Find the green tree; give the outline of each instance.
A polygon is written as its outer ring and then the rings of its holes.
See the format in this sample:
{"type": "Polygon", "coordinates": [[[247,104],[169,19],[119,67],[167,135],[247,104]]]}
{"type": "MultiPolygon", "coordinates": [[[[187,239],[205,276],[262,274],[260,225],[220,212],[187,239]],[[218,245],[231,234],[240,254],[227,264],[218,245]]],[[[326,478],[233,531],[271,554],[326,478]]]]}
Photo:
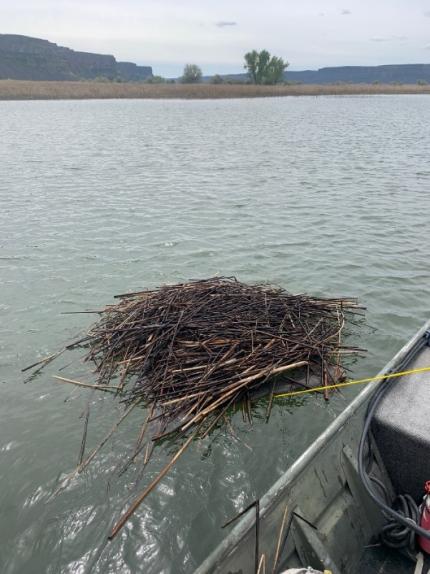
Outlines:
{"type": "Polygon", "coordinates": [[[210,80],[212,84],[222,84],[224,83],[224,79],[221,75],[217,74],[215,74],[210,80]]]}
{"type": "Polygon", "coordinates": [[[249,75],[253,83],[257,84],[257,71],[259,63],[259,56],[258,51],[254,50],[245,54],[245,64],[244,66],[247,70],[249,75]]]}
{"type": "Polygon", "coordinates": [[[275,56],[271,56],[267,50],[262,50],[260,53],[254,50],[245,54],[245,66],[252,82],[256,84],[276,84],[283,80],[283,74],[289,63],[284,61],[283,59],[275,56]]]}
{"type": "Polygon", "coordinates": [[[183,74],[181,78],[182,83],[197,83],[201,81],[202,77],[202,72],[199,66],[192,64],[187,64],[184,68],[183,74]]]}

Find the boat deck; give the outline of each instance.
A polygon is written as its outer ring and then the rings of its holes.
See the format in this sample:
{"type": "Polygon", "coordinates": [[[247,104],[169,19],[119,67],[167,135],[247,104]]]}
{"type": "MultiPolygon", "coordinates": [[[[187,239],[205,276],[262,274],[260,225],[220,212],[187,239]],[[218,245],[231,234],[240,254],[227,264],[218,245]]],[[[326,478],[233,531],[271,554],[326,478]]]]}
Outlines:
{"type": "MultiPolygon", "coordinates": [[[[366,573],[379,574],[413,574],[415,567],[415,563],[399,552],[393,550],[381,545],[375,545],[367,548],[364,553],[357,569],[357,573],[368,574],[366,573]]],[[[427,572],[430,563],[426,558],[424,572],[427,572]]]]}

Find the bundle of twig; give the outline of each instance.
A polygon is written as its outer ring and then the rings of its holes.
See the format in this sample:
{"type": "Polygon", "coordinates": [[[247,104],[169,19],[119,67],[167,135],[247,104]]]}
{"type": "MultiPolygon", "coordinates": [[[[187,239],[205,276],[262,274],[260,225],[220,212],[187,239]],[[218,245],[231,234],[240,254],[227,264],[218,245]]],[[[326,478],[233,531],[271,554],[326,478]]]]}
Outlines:
{"type": "MultiPolygon", "coordinates": [[[[346,314],[357,313],[361,309],[354,299],[320,299],[302,295],[292,295],[279,288],[262,285],[246,285],[233,278],[222,277],[163,287],[155,290],[119,295],[119,303],[98,311],[102,316],[84,338],[67,347],[89,347],[86,359],[96,365],[96,385],[86,385],[103,390],[113,390],[131,406],[141,404],[149,407],[150,415],[141,430],[138,447],[150,421],[158,420],[158,429],[152,432],[152,441],[156,441],[171,433],[186,433],[195,426],[200,437],[206,435],[225,415],[231,406],[240,403],[245,405],[250,416],[250,397],[257,389],[266,388],[273,396],[275,375],[290,375],[293,370],[303,368],[305,375],[300,382],[294,379],[292,384],[309,386],[312,375],[317,374],[323,386],[334,383],[343,373],[343,356],[358,353],[360,349],[342,345],[346,314]]],[[[166,471],[191,441],[190,437],[166,467],[166,471]]],[[[118,530],[131,512],[119,523],[118,530]]]]}
{"type": "Polygon", "coordinates": [[[341,366],[342,357],[357,350],[341,345],[341,335],[345,322],[345,312],[357,309],[357,301],[348,299],[318,299],[303,295],[290,295],[281,289],[260,285],[245,285],[232,278],[214,278],[120,296],[119,304],[105,308],[100,320],[89,333],[90,350],[87,359],[95,362],[99,385],[109,385],[114,376],[120,374],[120,388],[128,401],[140,400],[155,407],[159,417],[167,424],[179,422],[178,430],[184,431],[215,413],[221,412],[256,388],[267,383],[274,375],[307,366],[307,373],[318,370],[325,385],[333,372],[330,366],[341,366]]]}

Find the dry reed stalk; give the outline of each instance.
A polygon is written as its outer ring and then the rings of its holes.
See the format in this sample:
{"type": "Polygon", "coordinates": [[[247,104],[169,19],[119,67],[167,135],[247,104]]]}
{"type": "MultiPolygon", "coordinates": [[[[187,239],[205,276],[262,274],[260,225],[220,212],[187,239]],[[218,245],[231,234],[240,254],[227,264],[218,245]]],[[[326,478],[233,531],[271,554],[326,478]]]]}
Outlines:
{"type": "Polygon", "coordinates": [[[257,571],[257,574],[265,574],[266,572],[265,565],[266,561],[265,558],[265,554],[262,554],[260,558],[260,560],[257,571]]]}
{"type": "Polygon", "coordinates": [[[282,539],[284,533],[285,525],[287,520],[288,512],[288,504],[286,504],[285,507],[282,520],[280,529],[277,541],[276,549],[275,553],[274,562],[272,570],[272,574],[276,574],[278,564],[280,556],[281,547],[282,539]]]}
{"type": "Polygon", "coordinates": [[[115,537],[128,520],[137,509],[146,497],[157,485],[187,448],[196,436],[198,431],[193,434],[187,440],[160,472],[157,476],[132,503],[127,511],[123,515],[115,525],[108,537],[110,541],[115,537]]]}
{"type": "Polygon", "coordinates": [[[109,391],[121,389],[121,386],[106,385],[102,385],[85,383],[75,380],[66,378],[56,375],[52,377],[62,383],[69,383],[78,386],[98,390],[109,391]]]}

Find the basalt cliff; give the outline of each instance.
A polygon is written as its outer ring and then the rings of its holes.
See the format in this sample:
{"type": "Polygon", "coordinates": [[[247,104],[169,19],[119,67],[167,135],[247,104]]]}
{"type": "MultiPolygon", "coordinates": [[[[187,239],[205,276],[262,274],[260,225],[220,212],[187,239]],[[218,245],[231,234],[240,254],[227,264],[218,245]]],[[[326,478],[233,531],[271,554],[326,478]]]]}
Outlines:
{"type": "Polygon", "coordinates": [[[39,80],[85,80],[102,79],[124,81],[143,81],[152,75],[152,68],[148,66],[140,66],[130,62],[118,62],[113,55],[104,55],[73,50],[42,39],[19,35],[5,34],[0,34],[0,79],[39,80]]]}

